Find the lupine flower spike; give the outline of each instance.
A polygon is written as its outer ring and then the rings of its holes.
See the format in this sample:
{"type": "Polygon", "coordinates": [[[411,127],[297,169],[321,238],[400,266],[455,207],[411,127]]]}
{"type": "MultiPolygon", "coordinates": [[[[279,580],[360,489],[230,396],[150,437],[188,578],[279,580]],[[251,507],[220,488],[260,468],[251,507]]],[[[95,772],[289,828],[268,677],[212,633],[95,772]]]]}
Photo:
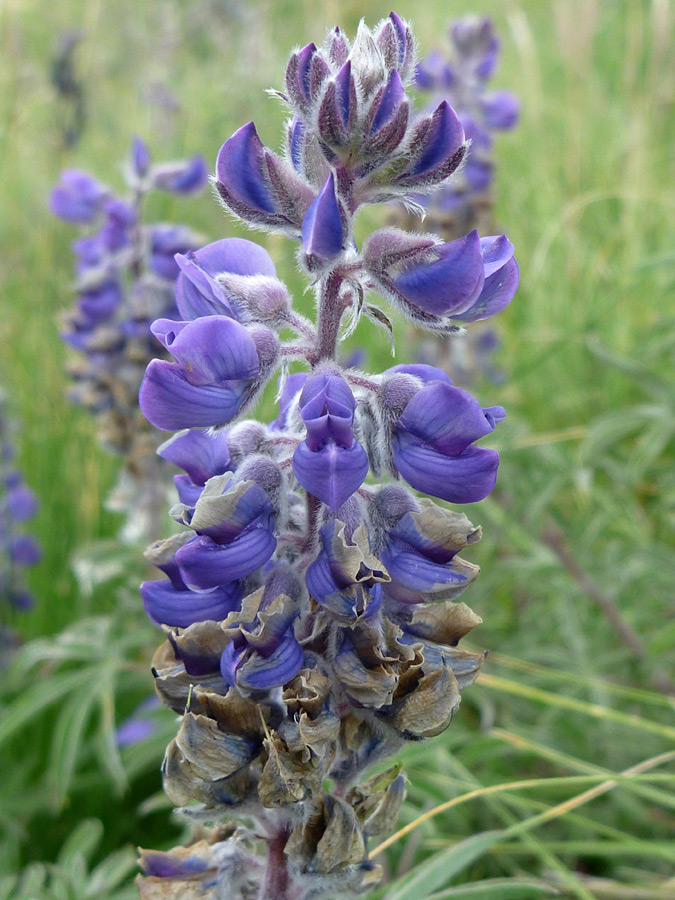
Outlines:
{"type": "Polygon", "coordinates": [[[184,226],[169,224],[143,224],[142,209],[147,192],[157,189],[187,196],[205,188],[207,177],[206,162],[200,157],[169,164],[153,164],[146,144],[135,138],[126,170],[129,198],[119,198],[85,171],[65,170],[50,197],[51,210],[57,217],[85,228],[85,234],[73,242],[76,265],[76,307],[65,317],[63,338],[78,354],[70,369],[73,380],[71,399],[97,416],[100,438],[109,449],[125,458],[125,465],[110,505],[128,516],[125,530],[128,536],[151,540],[156,534],[157,508],[164,503],[165,490],[155,451],[161,439],[138,411],[138,389],[149,361],[163,352],[150,331],[150,323],[160,315],[168,319],[180,318],[176,305],[175,288],[181,269],[175,254],[190,254],[200,246],[201,238],[184,226]]]}
{"type": "Polygon", "coordinates": [[[505,237],[482,240],[474,233],[455,243],[386,227],[357,247],[354,234],[355,213],[365,204],[404,200],[448,182],[467,152],[463,126],[447,102],[426,113],[415,113],[407,92],[415,71],[414,41],[408,24],[393,13],[372,30],[361,24],[353,44],[337,27],[320,47],[311,44],[291,54],[281,97],[289,108],[284,155],[264,147],[253,122],[236,131],[217,154],[215,185],[226,209],[254,227],[286,234],[298,243],[297,258],[316,292],[316,321],[300,316],[265,251],[253,244],[229,238],[210,245],[182,262],[177,291],[180,321],[155,321],[152,330],[173,358],[151,362],[140,392],[141,409],[152,423],[168,431],[180,428],[158,451],[184,471],[175,477],[179,500],[170,513],[184,530],[148,548],[147,557],[164,575],[141,586],[146,611],[167,637],[152,661],[157,694],[182,720],[163,762],[164,789],[171,801],[196,822],[216,824],[199,842],[165,853],[142,850],[140,896],[282,900],[358,896],[378,882],[382,872],[368,857],[369,842],[394,826],[406,784],[398,765],[366,780],[363,772],[410,742],[431,738],[446,729],[484,658],[456,645],[481,619],[458,599],[478,576],[478,568],[458,555],[481,537],[464,513],[416,493],[411,488],[456,505],[481,501],[495,487],[498,453],[479,444],[506,414],[500,406],[484,407],[438,368],[412,363],[370,375],[338,363],[339,338],[361,315],[388,322],[380,302],[388,302],[421,327],[442,334],[499,311],[516,291],[513,249],[505,237]],[[271,423],[241,418],[279,371],[279,410],[271,423]]]}
{"type": "MultiPolygon", "coordinates": [[[[24,524],[32,519],[38,511],[39,503],[35,494],[24,482],[21,472],[13,465],[14,453],[6,396],[0,391],[0,606],[19,611],[29,609],[33,604],[33,597],[25,586],[21,570],[36,564],[42,556],[42,550],[35,538],[24,531],[24,524]]],[[[18,637],[12,629],[0,625],[0,669],[4,668],[18,637]]]]}

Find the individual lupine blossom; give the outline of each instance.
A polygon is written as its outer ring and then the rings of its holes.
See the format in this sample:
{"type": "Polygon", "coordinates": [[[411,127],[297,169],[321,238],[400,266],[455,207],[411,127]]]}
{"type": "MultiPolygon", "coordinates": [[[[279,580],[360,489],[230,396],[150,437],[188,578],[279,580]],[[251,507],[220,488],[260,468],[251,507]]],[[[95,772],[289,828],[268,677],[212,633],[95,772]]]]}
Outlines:
{"type": "Polygon", "coordinates": [[[160,476],[155,451],[159,438],[138,410],[138,390],[148,362],[163,352],[150,331],[150,323],[158,317],[177,318],[175,288],[180,272],[180,253],[188,266],[191,255],[200,246],[201,238],[185,226],[165,223],[146,224],[143,220],[143,202],[150,191],[159,190],[179,195],[192,195],[205,188],[208,170],[202,157],[166,164],[153,164],[146,144],[135,138],[126,171],[128,196],[120,198],[86,171],[64,170],[50,197],[51,212],[67,222],[83,226],[84,234],[74,241],[76,305],[65,318],[62,337],[77,354],[69,369],[74,382],[70,392],[71,399],[97,416],[99,435],[106,446],[127,459],[118,486],[109,503],[112,508],[123,512],[136,511],[135,521],[128,519],[127,530],[133,537],[137,531],[149,540],[154,531],[157,506],[163,504],[164,490],[155,486],[160,476]],[[146,503],[139,503],[139,491],[147,493],[146,503]]]}
{"type": "Polygon", "coordinates": [[[364,769],[395,754],[405,743],[440,735],[459,706],[461,690],[475,679],[484,657],[456,645],[481,619],[458,599],[478,574],[478,568],[458,555],[481,537],[466,515],[411,490],[455,504],[479,502],[494,488],[499,454],[476,443],[491,434],[505,414],[501,406],[484,407],[436,366],[402,364],[375,375],[339,364],[339,342],[364,316],[390,330],[378,294],[412,322],[444,335],[501,310],[515,293],[518,275],[511,244],[504,236],[481,240],[475,232],[454,243],[389,227],[372,233],[360,248],[354,239],[354,218],[362,205],[405,199],[445,183],[461,164],[467,147],[461,123],[446,101],[429,113],[415,113],[406,91],[415,71],[414,41],[408,24],[393,13],[371,30],[362,23],[352,44],[337,27],[320,47],[311,44],[291,54],[281,99],[290,109],[284,155],[269,150],[251,122],[225,142],[216,161],[216,188],[227,210],[258,229],[284,233],[298,242],[297,259],[315,290],[316,321],[299,314],[265,250],[242,239],[222,239],[197,253],[177,286],[180,321],[157,320],[152,330],[173,359],[151,361],[139,394],[142,411],[160,430],[179,430],[158,452],[184,471],[175,477],[179,500],[170,513],[183,530],[149,547],[146,556],[164,574],[140,587],[146,611],[167,637],[153,659],[156,691],[182,721],[162,764],[168,798],[201,825],[236,818],[174,852],[142,852],[141,897],[283,900],[360,895],[380,880],[381,868],[368,858],[369,845],[394,826],[406,784],[398,765],[364,781],[364,769]],[[278,373],[278,408],[270,424],[243,417],[278,373]]]}
{"type": "MultiPolygon", "coordinates": [[[[22,570],[36,564],[42,556],[41,547],[33,536],[25,532],[25,525],[38,513],[39,503],[33,491],[26,485],[22,474],[13,464],[14,452],[7,415],[7,400],[0,393],[0,605],[16,610],[27,610],[33,605],[33,598],[24,583],[22,570]]],[[[2,628],[0,632],[0,658],[6,646],[12,639],[9,630],[2,628]]]]}

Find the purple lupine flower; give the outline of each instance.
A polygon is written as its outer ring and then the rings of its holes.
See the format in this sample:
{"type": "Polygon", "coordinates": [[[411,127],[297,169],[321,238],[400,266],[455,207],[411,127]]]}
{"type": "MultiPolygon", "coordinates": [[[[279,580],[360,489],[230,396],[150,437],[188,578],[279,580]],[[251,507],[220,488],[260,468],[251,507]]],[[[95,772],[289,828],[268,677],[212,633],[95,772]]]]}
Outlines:
{"type": "Polygon", "coordinates": [[[87,224],[93,221],[99,213],[105,200],[109,195],[109,190],[87,173],[82,170],[63,170],[59,182],[53,190],[50,197],[50,208],[53,214],[66,221],[81,224],[87,224]]]}
{"type": "Polygon", "coordinates": [[[169,578],[145,582],[139,587],[148,617],[157,624],[184,628],[195,623],[210,620],[221,621],[233,610],[237,609],[242,596],[242,585],[236,581],[226,582],[207,592],[193,591],[186,584],[182,577],[176,557],[177,552],[189,539],[189,534],[184,533],[160,542],[150,547],[145,556],[169,578]]]}
{"type": "Polygon", "coordinates": [[[221,425],[232,420],[261,386],[261,380],[273,361],[275,341],[271,332],[251,332],[234,320],[223,316],[206,316],[190,322],[178,322],[162,319],[153,323],[152,332],[173,355],[175,361],[153,360],[148,367],[139,395],[140,408],[151,423],[163,430],[221,425]]]}
{"type": "Polygon", "coordinates": [[[129,717],[120,724],[115,731],[116,742],[119,747],[132,746],[145,740],[156,731],[156,722],[147,714],[153,710],[161,706],[159,699],[153,695],[142,701],[129,717]]]}
{"type": "Polygon", "coordinates": [[[275,508],[267,493],[259,484],[251,481],[234,482],[228,474],[209,479],[194,509],[178,507],[173,512],[196,533],[175,553],[181,579],[192,589],[198,591],[209,591],[247,576],[265,564],[273,554],[277,544],[274,532],[275,508]]]}
{"type": "Polygon", "coordinates": [[[373,235],[365,247],[364,252],[371,275],[395,305],[413,320],[439,330],[456,328],[454,322],[469,322],[487,318],[502,310],[512,299],[518,286],[519,272],[511,242],[504,235],[480,238],[476,230],[457,240],[445,243],[434,243],[432,237],[408,236],[391,228],[373,235]]]}
{"type": "Polygon", "coordinates": [[[208,178],[208,168],[205,159],[201,156],[197,155],[188,160],[162,164],[155,167],[151,174],[152,186],[171,193],[186,194],[199,192],[206,186],[208,178]]]}
{"type": "Polygon", "coordinates": [[[361,486],[368,472],[368,460],[365,451],[354,438],[353,425],[356,403],[349,387],[341,376],[326,373],[313,376],[308,380],[303,389],[299,401],[301,416],[307,428],[307,437],[297,448],[293,457],[293,471],[300,484],[308,491],[333,509],[337,509],[361,486]]]}
{"type": "Polygon", "coordinates": [[[294,634],[293,623],[299,613],[298,601],[301,594],[301,587],[296,576],[283,566],[269,573],[264,587],[244,599],[241,612],[231,614],[223,624],[224,632],[232,638],[223,652],[220,666],[223,679],[243,692],[262,691],[288,683],[304,665],[304,653],[294,634]]]}
{"type": "Polygon", "coordinates": [[[15,468],[10,467],[14,456],[14,448],[9,438],[10,427],[7,418],[7,400],[0,392],[0,601],[5,601],[16,610],[27,610],[33,605],[33,597],[24,587],[21,569],[35,565],[42,557],[42,547],[32,535],[24,533],[23,526],[39,511],[39,502],[34,492],[25,485],[22,474],[15,468]]]}
{"type": "Polygon", "coordinates": [[[186,474],[174,476],[174,480],[178,493],[180,502],[191,506],[195,505],[208,479],[216,475],[222,475],[232,467],[227,444],[227,433],[224,429],[213,433],[207,431],[185,430],[176,434],[158,447],[157,452],[159,456],[183,469],[186,474]]]}
{"type": "Polygon", "coordinates": [[[202,241],[190,229],[173,223],[147,224],[142,217],[146,193],[155,188],[190,194],[206,184],[206,167],[201,157],[170,165],[154,164],[148,146],[136,137],[125,172],[129,196],[116,196],[85,172],[64,172],[51,197],[52,212],[72,222],[89,226],[87,233],[73,242],[76,265],[76,306],[65,318],[62,338],[79,356],[71,366],[73,386],[68,396],[97,415],[101,439],[105,446],[128,460],[110,505],[128,514],[124,535],[131,537],[144,532],[148,538],[157,537],[156,504],[165,465],[153,453],[157,434],[149,425],[143,428],[138,417],[138,392],[148,363],[154,358],[168,356],[150,332],[150,323],[157,318],[179,319],[173,288],[180,271],[174,257],[178,253],[187,254],[197,249],[202,241]]]}
{"type": "MultiPolygon", "coordinates": [[[[477,502],[487,496],[495,485],[499,456],[495,450],[472,446],[475,441],[493,431],[497,423],[505,417],[505,411],[499,406],[485,409],[467,392],[451,384],[442,372],[442,378],[429,380],[406,404],[393,426],[392,445],[393,461],[399,473],[416,489],[448,501],[458,503],[477,502]]],[[[383,386],[383,403],[387,405],[387,394],[393,394],[397,387],[397,378],[394,374],[383,386]]]]}
{"type": "Polygon", "coordinates": [[[382,582],[389,582],[389,575],[379,560],[372,554],[368,545],[367,533],[363,525],[350,542],[346,538],[344,524],[331,519],[320,531],[321,549],[316,558],[307,569],[306,578],[307,589],[316,602],[338,621],[348,624],[362,618],[369,618],[376,614],[382,603],[382,582]]]}
{"type": "Polygon", "coordinates": [[[181,501],[170,514],[188,529],[147,554],[170,578],[142,586],[147,609],[168,636],[153,658],[156,691],[183,720],[162,765],[165,790],[173,804],[243,810],[269,849],[270,864],[246,847],[244,865],[229,865],[245,842],[229,836],[206,849],[177,851],[163,873],[166,891],[181,892],[188,878],[213,895],[229,890],[252,896],[350,896],[366,892],[380,876],[367,856],[367,841],[391,827],[403,799],[404,781],[397,768],[359,785],[362,769],[397,752],[403,741],[431,738],[447,728],[460,702],[460,690],[474,680],[485,656],[455,646],[481,619],[456,598],[475,580],[479,569],[458,555],[481,536],[464,515],[416,496],[402,484],[365,484],[366,476],[404,478],[415,488],[455,502],[476,502],[493,489],[498,461],[497,452],[473,445],[505,415],[501,407],[485,408],[434,365],[398,365],[384,373],[365,373],[340,363],[339,345],[365,315],[392,332],[391,322],[371,298],[373,290],[394,301],[429,331],[457,332],[457,321],[485,318],[509,303],[518,278],[512,248],[505,236],[481,239],[476,231],[446,244],[433,235],[382,229],[358,247],[353,222],[361,205],[397,199],[415,203],[413,194],[447,180],[467,151],[462,123],[446,102],[427,114],[412,117],[405,89],[415,66],[414,42],[408,25],[393,13],[372,31],[362,22],[353,44],[336,28],[321,46],[311,43],[290,55],[282,99],[290,108],[284,159],[266,149],[251,122],[226,141],[217,160],[217,188],[226,207],[252,226],[285,232],[300,242],[296,255],[316,294],[316,322],[294,310],[291,294],[251,245],[216,244],[179,260],[178,301],[182,321],[156,320],[153,331],[175,359],[151,364],[141,394],[143,408],[157,425],[188,427],[159,450],[187,472],[176,481],[181,501]],[[254,419],[231,422],[279,367],[278,413],[269,425],[254,419]],[[172,862],[206,854],[214,866],[207,879],[172,862]]]}
{"type": "Polygon", "coordinates": [[[207,245],[199,250],[175,257],[180,270],[176,285],[176,293],[179,312],[186,321],[208,315],[225,315],[237,318],[226,292],[217,278],[225,273],[243,276],[266,276],[272,278],[276,276],[275,266],[265,249],[250,241],[238,238],[227,238],[207,245]]]}

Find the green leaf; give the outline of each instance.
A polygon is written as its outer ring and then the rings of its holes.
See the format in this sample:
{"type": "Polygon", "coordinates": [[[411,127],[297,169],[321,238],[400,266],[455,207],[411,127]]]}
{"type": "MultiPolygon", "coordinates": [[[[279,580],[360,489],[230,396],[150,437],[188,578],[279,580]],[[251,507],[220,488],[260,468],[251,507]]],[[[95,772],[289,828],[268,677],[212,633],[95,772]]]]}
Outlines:
{"type": "Polygon", "coordinates": [[[58,862],[65,867],[69,862],[78,857],[89,858],[100,842],[104,831],[102,823],[97,819],[88,819],[81,822],[62,846],[58,856],[58,862]]]}
{"type": "Polygon", "coordinates": [[[423,900],[534,900],[546,896],[559,896],[559,892],[551,886],[543,883],[530,880],[501,878],[482,881],[478,883],[451,888],[429,896],[423,900]]]}
{"type": "Polygon", "coordinates": [[[67,694],[77,690],[89,682],[91,678],[91,671],[76,670],[51,675],[35,684],[6,707],[3,710],[2,720],[0,724],[0,745],[8,739],[34,716],[67,694]]]}
{"type": "Polygon", "coordinates": [[[503,831],[496,831],[483,832],[465,840],[432,857],[420,865],[401,883],[395,884],[392,891],[387,894],[387,900],[420,900],[447,882],[467,866],[482,855],[503,836],[503,831]]]}

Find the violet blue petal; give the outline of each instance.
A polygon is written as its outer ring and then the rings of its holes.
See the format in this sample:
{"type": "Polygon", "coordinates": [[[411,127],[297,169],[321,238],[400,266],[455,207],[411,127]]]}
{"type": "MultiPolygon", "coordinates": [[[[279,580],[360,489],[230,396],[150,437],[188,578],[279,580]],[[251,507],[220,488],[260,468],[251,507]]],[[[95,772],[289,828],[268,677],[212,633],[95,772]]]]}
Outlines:
{"type": "Polygon", "coordinates": [[[255,343],[249,332],[236,321],[222,316],[207,316],[187,323],[164,319],[156,320],[151,327],[152,331],[170,352],[191,383],[197,385],[223,384],[232,381],[253,381],[259,374],[259,361],[255,343]]]}
{"type": "Polygon", "coordinates": [[[426,312],[441,316],[461,313],[472,305],[480,294],[484,278],[480,239],[475,229],[464,237],[435,248],[438,257],[435,261],[409,266],[392,280],[396,290],[410,303],[426,312]]]}
{"type": "Polygon", "coordinates": [[[298,59],[297,80],[297,85],[305,101],[310,100],[311,96],[310,74],[311,70],[311,64],[317,50],[316,45],[312,42],[303,47],[297,54],[298,59]]]}
{"type": "Polygon", "coordinates": [[[289,629],[278,647],[267,657],[255,651],[237,652],[231,643],[224,650],[221,665],[221,672],[225,680],[231,685],[236,684],[240,689],[262,691],[286,684],[297,674],[304,664],[304,651],[293,634],[292,629],[289,629]]]}
{"type": "Polygon", "coordinates": [[[385,89],[379,102],[377,108],[370,130],[371,135],[376,133],[388,123],[392,118],[405,98],[405,89],[398,72],[395,68],[390,74],[385,89]]]}
{"type": "Polygon", "coordinates": [[[352,106],[356,99],[356,95],[353,92],[351,61],[349,58],[339,71],[335,78],[336,94],[338,104],[338,108],[344,125],[347,125],[354,113],[352,106]]]}
{"type": "Polygon", "coordinates": [[[517,124],[520,112],[520,103],[514,95],[508,92],[487,92],[481,98],[480,102],[487,127],[498,130],[507,130],[512,128],[517,124]]]}
{"type": "Polygon", "coordinates": [[[426,384],[439,380],[445,383],[452,385],[452,381],[444,370],[440,368],[425,364],[399,364],[387,370],[385,374],[396,373],[410,374],[419,378],[426,384]]]}
{"type": "Polygon", "coordinates": [[[197,155],[185,161],[157,169],[153,180],[155,187],[174,193],[183,194],[196,193],[206,186],[208,175],[208,167],[204,157],[197,155]]]}
{"type": "Polygon", "coordinates": [[[321,450],[312,451],[304,440],[296,449],[292,464],[294,473],[299,483],[311,494],[335,510],[343,504],[361,485],[367,476],[369,467],[367,453],[356,440],[349,449],[340,446],[333,441],[328,442],[321,450]]]}
{"type": "Polygon", "coordinates": [[[438,564],[413,551],[401,550],[398,547],[384,550],[381,554],[382,561],[386,566],[392,580],[391,584],[385,584],[385,592],[404,602],[424,602],[424,593],[432,593],[450,585],[459,587],[469,583],[470,579],[464,572],[455,570],[450,565],[438,564]]]}
{"type": "Polygon", "coordinates": [[[197,591],[206,591],[249,575],[269,560],[276,547],[276,540],[271,530],[265,527],[257,526],[244,531],[228,545],[220,545],[207,536],[198,536],[188,542],[177,552],[176,557],[182,577],[187,585],[197,591]]]}
{"type": "Polygon", "coordinates": [[[471,446],[458,456],[447,456],[403,432],[394,437],[393,452],[395,463],[402,477],[414,488],[435,497],[454,503],[472,503],[484,499],[494,488],[500,456],[495,450],[471,446]]]}
{"type": "Polygon", "coordinates": [[[134,172],[140,178],[144,178],[147,174],[149,170],[151,162],[151,158],[148,146],[142,139],[136,136],[133,140],[132,145],[132,150],[131,159],[134,172]]]}
{"type": "Polygon", "coordinates": [[[433,382],[423,388],[409,401],[396,426],[397,432],[405,431],[447,455],[457,456],[465,450],[470,444],[494,430],[494,417],[491,423],[483,409],[473,396],[460,388],[440,382],[433,382]]]}
{"type": "Polygon", "coordinates": [[[279,413],[277,417],[270,426],[270,430],[284,430],[288,425],[287,418],[291,405],[301,392],[309,376],[305,371],[301,373],[293,373],[286,378],[279,400],[279,413]]]}
{"type": "Polygon", "coordinates": [[[39,544],[32,536],[26,535],[16,535],[11,538],[9,545],[9,554],[13,563],[22,566],[31,566],[37,563],[42,557],[42,551],[39,544]]]}
{"type": "Polygon", "coordinates": [[[216,177],[234,198],[247,206],[266,213],[276,213],[277,209],[263,174],[264,156],[265,149],[259,137],[254,123],[250,122],[238,130],[224,143],[219,152],[216,164],[216,177]]]}
{"type": "Polygon", "coordinates": [[[302,162],[303,150],[306,137],[306,131],[304,123],[299,117],[295,116],[292,121],[290,126],[289,141],[289,153],[292,164],[294,168],[297,172],[302,172],[302,162]]]}
{"type": "Polygon", "coordinates": [[[460,122],[451,106],[444,99],[433,114],[431,129],[426,140],[426,146],[424,151],[411,168],[410,173],[414,175],[422,175],[435,169],[456,151],[464,141],[464,132],[460,122]]]}
{"type": "Polygon", "coordinates": [[[227,423],[237,414],[247,399],[251,380],[232,380],[219,384],[193,385],[178,365],[161,360],[152,360],[147,369],[139,394],[139,405],[146,418],[159,429],[169,431],[194,427],[203,428],[227,423]]]}
{"type": "Polygon", "coordinates": [[[83,171],[71,169],[62,172],[58,183],[51,193],[50,200],[50,208],[53,214],[69,222],[80,224],[87,224],[93,221],[100,212],[103,202],[109,194],[108,190],[89,174],[83,171]]]}
{"type": "Polygon", "coordinates": [[[178,497],[180,503],[193,508],[196,504],[203,491],[203,486],[194,483],[188,475],[175,475],[173,479],[176,489],[178,497]]]}
{"type": "Polygon", "coordinates": [[[189,857],[185,859],[178,859],[168,853],[157,851],[150,851],[144,850],[142,865],[144,873],[148,876],[186,880],[191,876],[207,871],[210,865],[208,861],[199,857],[189,857]]]}
{"type": "Polygon", "coordinates": [[[152,735],[156,730],[156,723],[150,719],[142,719],[130,718],[121,723],[115,732],[115,737],[118,747],[132,746],[140,743],[152,735]]]}
{"type": "Polygon", "coordinates": [[[203,485],[211,476],[223,474],[230,469],[230,459],[227,444],[227,430],[212,432],[201,430],[185,430],[173,436],[158,447],[157,454],[164,459],[171,462],[184,470],[195,485],[203,485]]]}
{"type": "Polygon", "coordinates": [[[322,260],[330,260],[341,252],[344,234],[340,210],[335,191],[335,182],[333,173],[331,173],[318,195],[307,211],[302,223],[302,238],[305,252],[315,256],[322,260]]]}
{"type": "Polygon", "coordinates": [[[16,522],[20,522],[25,521],[33,517],[37,512],[39,508],[39,503],[35,494],[31,489],[24,485],[19,484],[9,490],[5,498],[5,505],[11,519],[16,522]]]}
{"type": "Polygon", "coordinates": [[[167,578],[154,581],[145,582],[139,587],[146,612],[149,618],[158,625],[168,625],[174,627],[187,627],[192,624],[209,620],[223,621],[231,611],[238,609],[241,596],[241,587],[236,583],[224,584],[209,592],[197,592],[187,589],[178,591],[167,578]]]}
{"type": "Polygon", "coordinates": [[[105,201],[103,208],[105,215],[105,220],[100,232],[101,241],[106,250],[112,253],[116,252],[129,244],[131,237],[131,230],[137,222],[137,214],[133,207],[127,202],[113,198],[105,201]]]}
{"type": "Polygon", "coordinates": [[[207,245],[183,257],[178,257],[176,261],[181,270],[176,287],[177,302],[180,313],[187,320],[223,312],[222,306],[227,304],[225,292],[215,279],[217,275],[225,272],[240,275],[261,275],[276,277],[276,270],[270,256],[264,248],[254,242],[239,238],[226,238],[207,245]]]}
{"type": "Polygon", "coordinates": [[[481,293],[471,308],[457,317],[462,322],[472,322],[488,318],[496,314],[506,307],[514,297],[519,281],[519,269],[515,258],[511,258],[504,266],[486,279],[481,293]]]}

